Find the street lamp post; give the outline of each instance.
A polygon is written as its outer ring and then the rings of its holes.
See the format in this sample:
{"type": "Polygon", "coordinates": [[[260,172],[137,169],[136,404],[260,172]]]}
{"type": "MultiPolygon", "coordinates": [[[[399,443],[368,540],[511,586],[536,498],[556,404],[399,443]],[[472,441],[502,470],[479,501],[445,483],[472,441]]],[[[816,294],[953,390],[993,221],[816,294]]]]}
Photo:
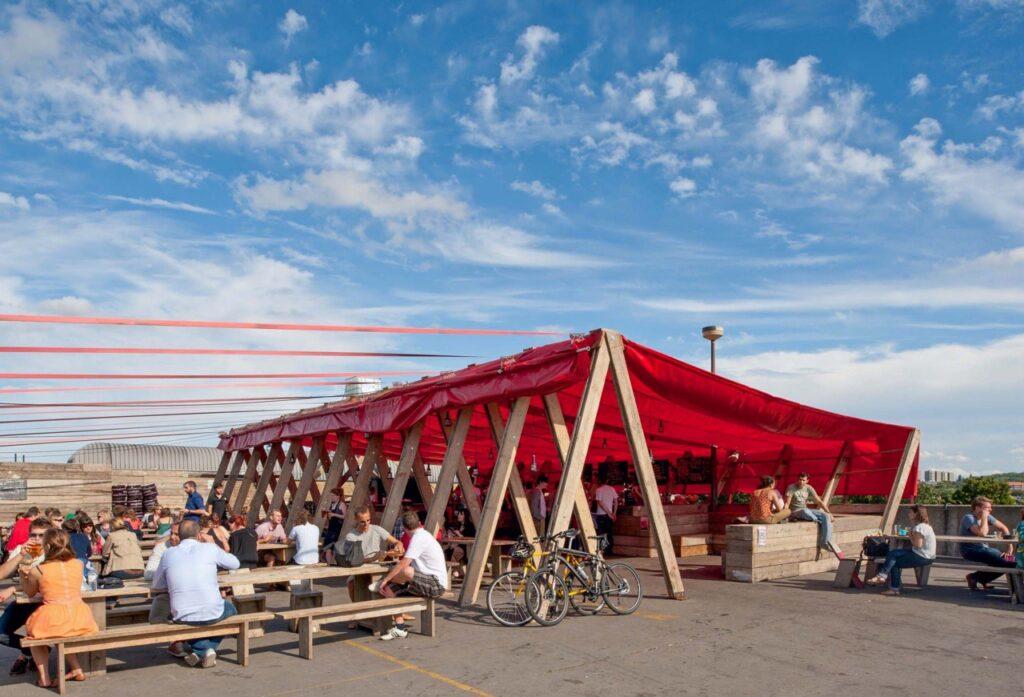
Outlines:
{"type": "Polygon", "coordinates": [[[711,372],[716,374],[716,363],[715,342],[724,335],[724,327],[716,325],[702,327],[702,336],[710,342],[711,352],[710,350],[711,366],[711,372]]]}

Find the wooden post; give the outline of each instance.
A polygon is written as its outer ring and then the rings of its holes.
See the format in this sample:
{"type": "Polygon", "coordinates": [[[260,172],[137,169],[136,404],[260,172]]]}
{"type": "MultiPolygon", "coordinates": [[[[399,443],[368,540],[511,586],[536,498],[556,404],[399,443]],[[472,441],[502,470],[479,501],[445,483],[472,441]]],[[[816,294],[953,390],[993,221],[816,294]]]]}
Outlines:
{"type": "Polygon", "coordinates": [[[232,455],[232,451],[225,451],[223,454],[211,486],[211,491],[217,487],[217,485],[224,481],[226,477],[229,465],[231,461],[232,455]]]}
{"type": "MultiPolygon", "coordinates": [[[[512,472],[515,468],[515,457],[530,401],[530,396],[516,398],[502,437],[492,474],[481,523],[477,528],[476,537],[470,549],[469,561],[459,600],[461,606],[466,607],[476,602],[483,575],[484,568],[490,553],[501,508],[512,472]]],[[[501,572],[495,568],[495,575],[501,572]]]]}
{"type": "Polygon", "coordinates": [[[295,464],[298,458],[297,451],[302,449],[301,439],[296,439],[291,442],[287,455],[281,463],[281,471],[273,493],[268,511],[268,516],[275,511],[281,510],[284,504],[285,494],[293,477],[295,464]]]}
{"type": "Polygon", "coordinates": [[[226,481],[224,496],[225,500],[230,503],[232,494],[244,464],[249,457],[251,451],[248,449],[242,449],[237,451],[226,481]]]}
{"type": "Polygon", "coordinates": [[[905,488],[915,459],[919,448],[920,440],[920,433],[919,429],[913,429],[907,439],[890,493],[885,506],[880,526],[882,534],[889,534],[895,521],[903,492],[905,488]]]}
{"type": "MultiPolygon", "coordinates": [[[[456,474],[465,504],[469,512],[470,518],[474,525],[478,527],[481,515],[480,504],[476,497],[474,490],[474,484],[465,460],[460,454],[456,469],[456,474]]],[[[441,430],[450,446],[452,426],[445,424],[443,416],[438,412],[437,417],[441,430]]]]}
{"type": "MultiPolygon", "coordinates": [[[[567,459],[570,441],[571,441],[557,394],[553,393],[543,396],[546,415],[564,472],[567,459]]],[[[592,553],[597,551],[596,540],[592,538],[596,535],[596,528],[586,495],[582,488],[578,488],[574,504],[575,517],[583,538],[582,542],[586,551],[592,553]]]]}
{"type": "Polygon", "coordinates": [[[548,527],[549,534],[561,533],[568,528],[576,502],[577,491],[580,487],[584,463],[588,452],[601,399],[609,368],[609,352],[605,341],[601,340],[593,345],[590,370],[581,399],[573,433],[548,527]]]}
{"type": "Polygon", "coordinates": [[[779,453],[779,462],[773,476],[777,483],[781,481],[784,476],[788,475],[790,470],[793,453],[793,447],[789,444],[785,444],[779,453]]]}
{"type": "MultiPolygon", "coordinates": [[[[319,462],[326,480],[326,476],[331,464],[331,456],[326,444],[326,434],[324,446],[320,451],[319,462]]],[[[311,483],[310,492],[314,505],[314,509],[318,506],[323,494],[318,487],[317,477],[315,477],[311,483]]]]}
{"type": "Polygon", "coordinates": [[[259,472],[261,467],[266,462],[267,456],[264,446],[260,445],[253,448],[248,460],[244,476],[241,481],[238,494],[232,509],[232,515],[236,515],[240,513],[248,500],[249,491],[252,486],[257,483],[260,477],[259,472]]]}
{"type": "MultiPolygon", "coordinates": [[[[513,465],[508,482],[508,491],[514,513],[519,524],[522,535],[531,540],[537,536],[537,531],[532,515],[527,495],[517,468],[513,465]]],[[[495,444],[500,449],[504,436],[505,424],[497,404],[491,403],[485,406],[486,412],[495,444]]],[[[493,488],[493,474],[491,485],[493,488]]],[[[529,399],[527,403],[527,411],[529,404],[529,399]]]]}
{"type": "Polygon", "coordinates": [[[355,513],[366,504],[369,499],[369,485],[375,468],[374,464],[381,454],[383,434],[371,434],[368,440],[365,454],[354,483],[354,489],[339,539],[343,541],[354,525],[355,513]]]}
{"type": "Polygon", "coordinates": [[[837,490],[839,482],[849,461],[852,445],[850,441],[845,441],[841,447],[840,452],[830,477],[822,495],[822,500],[825,506],[829,506],[834,495],[837,490]]]}
{"type": "Polygon", "coordinates": [[[420,440],[424,426],[424,422],[420,421],[411,428],[404,436],[403,447],[398,466],[396,472],[381,519],[380,525],[386,530],[392,529],[401,510],[402,499],[408,482],[413,470],[413,464],[418,455],[420,440]]]}
{"type": "Polygon", "coordinates": [[[438,480],[426,518],[425,528],[432,536],[436,534],[444,520],[444,513],[450,498],[457,470],[460,466],[465,467],[462,455],[472,416],[473,410],[472,406],[460,408],[453,432],[449,439],[438,480]]]}
{"type": "Polygon", "coordinates": [[[431,504],[433,496],[433,489],[430,483],[426,469],[421,457],[418,452],[413,462],[412,472],[419,492],[424,505],[428,510],[431,504]]]}
{"type": "Polygon", "coordinates": [[[672,538],[658,491],[656,480],[625,358],[622,336],[616,332],[605,331],[604,338],[610,354],[613,385],[617,396],[635,469],[649,517],[651,532],[659,555],[669,597],[679,600],[686,599],[672,538]]]}
{"type": "Polygon", "coordinates": [[[260,478],[256,486],[250,506],[249,516],[247,522],[249,526],[252,526],[258,518],[264,502],[266,498],[266,490],[269,485],[274,472],[275,467],[283,455],[283,451],[281,442],[276,442],[271,445],[270,450],[265,460],[260,478]]]}
{"type": "Polygon", "coordinates": [[[339,433],[337,435],[337,446],[326,475],[323,492],[315,510],[313,521],[315,525],[322,530],[324,526],[323,515],[330,503],[331,490],[338,486],[347,460],[351,453],[351,433],[339,433]]]}
{"type": "Polygon", "coordinates": [[[286,532],[291,532],[297,513],[304,508],[306,498],[320,465],[320,458],[325,446],[326,435],[314,436],[309,456],[302,471],[302,475],[297,485],[285,523],[286,532]]]}

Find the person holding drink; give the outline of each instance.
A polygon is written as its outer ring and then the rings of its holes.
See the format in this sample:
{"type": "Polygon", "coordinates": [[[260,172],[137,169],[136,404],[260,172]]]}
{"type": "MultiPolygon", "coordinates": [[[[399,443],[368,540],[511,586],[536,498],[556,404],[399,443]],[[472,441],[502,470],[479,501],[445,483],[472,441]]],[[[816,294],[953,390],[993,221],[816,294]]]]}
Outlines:
{"type": "MultiPolygon", "coordinates": [[[[0,602],[11,601],[0,616],[0,634],[6,635],[8,646],[21,651],[21,655],[15,660],[10,669],[10,675],[24,674],[29,667],[35,667],[29,660],[31,653],[26,649],[21,648],[21,636],[17,632],[26,622],[35,610],[40,607],[41,603],[13,603],[13,597],[17,589],[14,585],[0,591],[0,602]]],[[[0,578],[11,578],[22,568],[33,568],[43,561],[42,544],[45,533],[52,527],[47,518],[39,518],[31,522],[27,541],[20,546],[20,554],[13,555],[0,566],[0,578]]]]}

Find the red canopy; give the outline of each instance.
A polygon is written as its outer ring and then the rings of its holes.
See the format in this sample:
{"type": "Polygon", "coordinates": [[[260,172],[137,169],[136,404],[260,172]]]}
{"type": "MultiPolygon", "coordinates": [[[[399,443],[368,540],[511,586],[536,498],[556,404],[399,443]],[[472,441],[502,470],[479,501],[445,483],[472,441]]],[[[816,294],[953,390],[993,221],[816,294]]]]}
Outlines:
{"type": "MultiPolygon", "coordinates": [[[[812,483],[822,489],[846,444],[850,457],[837,495],[888,494],[911,428],[844,416],[778,398],[703,370],[639,344],[623,339],[626,362],[649,447],[654,458],[674,460],[686,452],[705,457],[717,445],[720,464],[726,454],[737,451],[741,458],[724,491],[751,491],[760,475],[778,473],[784,447],[789,464],[779,484],[784,485],[800,471],[810,472],[812,483]]],[[[384,433],[385,455],[396,460],[402,448],[399,432],[438,412],[448,411],[453,422],[459,407],[498,402],[505,416],[511,398],[534,396],[519,445],[519,460],[558,461],[540,396],[557,392],[571,433],[590,365],[590,349],[603,337],[600,329],[587,335],[525,351],[513,356],[391,388],[370,396],[338,402],[235,429],[221,436],[220,449],[236,450],[282,440],[302,439],[308,445],[314,435],[328,434],[328,445],[333,445],[335,431],[352,432],[356,449],[364,448],[366,433],[384,433]]],[[[610,376],[603,393],[587,461],[631,458],[610,376]]],[[[485,473],[490,470],[497,451],[485,413],[475,410],[464,452],[467,463],[485,473]]],[[[446,447],[439,418],[427,418],[420,446],[421,455],[426,462],[441,462],[446,447]]],[[[903,496],[916,494],[917,466],[916,459],[903,496]]]]}

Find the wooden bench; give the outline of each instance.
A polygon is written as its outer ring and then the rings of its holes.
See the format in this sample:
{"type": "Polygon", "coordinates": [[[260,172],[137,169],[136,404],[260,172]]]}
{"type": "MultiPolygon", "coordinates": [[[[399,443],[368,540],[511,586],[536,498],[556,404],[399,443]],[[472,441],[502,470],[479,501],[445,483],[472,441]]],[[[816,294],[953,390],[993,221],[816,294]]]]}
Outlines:
{"type": "MultiPolygon", "coordinates": [[[[921,567],[913,567],[917,585],[921,587],[927,587],[932,567],[1005,574],[1010,591],[1010,603],[1017,605],[1024,605],[1024,568],[985,566],[958,557],[938,556],[932,564],[921,567]]],[[[864,581],[876,575],[879,566],[884,562],[885,557],[861,557],[844,561],[838,570],[833,587],[850,587],[853,576],[858,573],[860,566],[864,565],[864,581]]]]}
{"type": "Polygon", "coordinates": [[[55,639],[24,639],[21,645],[27,648],[35,646],[52,646],[56,648],[57,661],[56,672],[59,694],[64,695],[66,691],[66,657],[69,655],[156,644],[167,644],[177,641],[219,636],[234,636],[237,641],[237,662],[244,667],[249,664],[250,626],[274,619],[273,613],[264,612],[236,615],[219,623],[203,626],[192,626],[172,623],[123,626],[108,629],[86,636],[55,639]]]}
{"type": "MultiPolygon", "coordinates": [[[[148,623],[152,602],[132,605],[114,607],[106,611],[107,627],[148,623]]],[[[261,613],[266,612],[267,598],[266,594],[253,594],[249,595],[236,595],[231,598],[239,614],[261,613]]],[[[254,626],[250,631],[250,637],[263,636],[262,626],[254,626]]]]}
{"type": "Polygon", "coordinates": [[[434,600],[429,598],[404,596],[393,598],[384,598],[358,602],[318,607],[310,607],[274,613],[278,619],[298,622],[299,645],[299,653],[302,658],[312,659],[313,637],[320,625],[330,622],[355,621],[369,618],[388,617],[406,612],[418,612],[420,616],[420,632],[425,636],[433,637],[435,633],[434,610],[434,600]]]}

